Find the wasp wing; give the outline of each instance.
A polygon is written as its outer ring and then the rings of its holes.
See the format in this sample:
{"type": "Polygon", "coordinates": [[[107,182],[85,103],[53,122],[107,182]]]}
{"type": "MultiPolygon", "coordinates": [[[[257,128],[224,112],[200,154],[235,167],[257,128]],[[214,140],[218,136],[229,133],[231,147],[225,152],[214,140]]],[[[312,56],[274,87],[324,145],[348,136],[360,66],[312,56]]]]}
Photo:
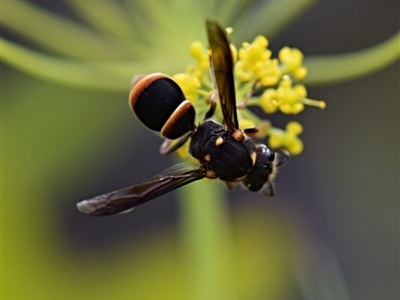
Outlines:
{"type": "Polygon", "coordinates": [[[201,168],[194,168],[191,166],[184,164],[178,164],[164,171],[152,180],[148,182],[118,190],[79,202],[77,205],[78,210],[82,213],[97,216],[109,215],[124,212],[128,212],[137,206],[160,196],[187,184],[205,177],[205,170],[201,168]]]}
{"type": "Polygon", "coordinates": [[[217,22],[206,20],[209,45],[211,50],[211,64],[218,90],[221,107],[225,123],[228,129],[232,131],[238,128],[238,122],[236,108],[235,90],[234,86],[233,69],[233,59],[229,43],[225,32],[217,22]]]}

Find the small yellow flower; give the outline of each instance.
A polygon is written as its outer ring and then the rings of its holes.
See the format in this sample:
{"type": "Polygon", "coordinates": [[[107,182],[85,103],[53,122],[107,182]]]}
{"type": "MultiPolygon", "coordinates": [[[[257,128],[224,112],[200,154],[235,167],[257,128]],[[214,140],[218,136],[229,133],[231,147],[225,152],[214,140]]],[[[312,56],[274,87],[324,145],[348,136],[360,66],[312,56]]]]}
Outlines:
{"type": "Polygon", "coordinates": [[[201,80],[204,75],[205,71],[205,70],[209,68],[209,60],[208,51],[201,42],[197,41],[194,41],[190,46],[190,52],[191,56],[197,60],[197,64],[193,65],[189,65],[186,72],[196,77],[200,80],[201,80]]]}
{"type": "Polygon", "coordinates": [[[188,143],[186,143],[186,144],[176,150],[175,152],[180,158],[185,159],[189,159],[187,158],[191,157],[188,152],[188,143]]]}
{"type": "Polygon", "coordinates": [[[275,113],[278,109],[278,103],[276,99],[277,99],[277,93],[275,89],[270,88],[268,89],[267,89],[262,93],[260,101],[260,105],[264,112],[270,114],[275,113]]]}
{"type": "MultiPolygon", "coordinates": [[[[190,141],[187,141],[184,145],[178,148],[175,152],[178,156],[180,158],[185,160],[190,163],[194,165],[198,165],[199,163],[199,161],[189,154],[188,150],[190,141]]],[[[172,145],[178,141],[171,141],[172,143],[172,145]]]]}
{"type": "Polygon", "coordinates": [[[302,99],[307,96],[306,91],[304,86],[300,84],[296,85],[293,88],[291,79],[286,74],[282,79],[277,89],[277,96],[276,96],[279,108],[283,113],[288,114],[297,114],[301,112],[304,108],[304,104],[302,103],[302,99]]]}
{"type": "Polygon", "coordinates": [[[264,36],[257,36],[251,44],[247,42],[243,43],[238,53],[239,59],[235,66],[234,72],[237,78],[240,82],[248,82],[254,80],[258,80],[262,86],[270,86],[274,85],[278,82],[281,75],[278,62],[276,59],[271,59],[271,51],[267,49],[268,41],[264,36]]]}
{"type": "Polygon", "coordinates": [[[244,62],[245,61],[239,60],[235,65],[235,75],[238,80],[242,82],[248,82],[256,78],[254,74],[250,68],[251,67],[244,62]]]}
{"type": "Polygon", "coordinates": [[[183,92],[187,99],[191,101],[192,103],[196,101],[197,100],[199,95],[198,92],[201,86],[201,84],[198,78],[192,75],[184,73],[178,73],[174,75],[173,74],[172,78],[181,88],[183,92]]]}
{"type": "Polygon", "coordinates": [[[203,57],[204,52],[204,48],[203,44],[199,41],[195,41],[191,43],[190,48],[190,55],[198,60],[201,60],[203,57]]]}
{"type": "Polygon", "coordinates": [[[298,80],[302,80],[307,76],[308,72],[307,68],[303,66],[297,69],[293,72],[293,76],[298,80]]]}
{"type": "Polygon", "coordinates": [[[293,74],[293,75],[296,79],[300,80],[304,79],[307,74],[307,69],[303,66],[302,65],[303,59],[303,55],[301,51],[296,48],[284,47],[279,52],[279,59],[281,63],[281,69],[282,73],[287,74],[293,74]]]}
{"type": "Polygon", "coordinates": [[[293,121],[286,124],[286,130],[274,129],[270,131],[270,135],[268,143],[271,148],[275,149],[284,148],[288,150],[290,154],[295,155],[300,154],[303,150],[304,146],[302,140],[297,136],[302,133],[303,129],[300,123],[293,121]]]}
{"type": "Polygon", "coordinates": [[[237,48],[232,44],[230,44],[230,47],[233,59],[233,63],[235,64],[237,60],[237,48]]]}
{"type": "Polygon", "coordinates": [[[278,60],[274,59],[270,60],[268,60],[264,61],[264,62],[261,69],[260,70],[257,74],[257,76],[260,80],[260,84],[263,86],[272,86],[276,84],[277,84],[281,75],[278,64],[278,60]]]}
{"type": "Polygon", "coordinates": [[[271,129],[271,122],[268,120],[261,120],[261,121],[257,123],[259,130],[255,137],[259,139],[263,139],[267,136],[268,136],[271,129]]]}
{"type": "Polygon", "coordinates": [[[261,95],[259,104],[262,109],[267,113],[275,113],[279,109],[282,113],[287,114],[298,114],[303,110],[305,105],[316,106],[322,109],[325,108],[325,102],[306,98],[307,96],[307,91],[304,85],[300,84],[297,84],[293,86],[292,81],[288,75],[284,75],[276,89],[272,88],[266,89],[261,95]]]}

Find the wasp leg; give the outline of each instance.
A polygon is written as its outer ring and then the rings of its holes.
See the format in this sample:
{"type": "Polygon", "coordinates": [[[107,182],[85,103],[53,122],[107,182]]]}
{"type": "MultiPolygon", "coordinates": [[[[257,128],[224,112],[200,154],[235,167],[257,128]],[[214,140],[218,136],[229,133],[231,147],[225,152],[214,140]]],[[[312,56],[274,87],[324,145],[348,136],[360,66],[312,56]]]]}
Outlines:
{"type": "Polygon", "coordinates": [[[167,155],[173,152],[179,148],[186,143],[191,136],[192,136],[193,132],[188,132],[187,134],[182,137],[175,143],[171,145],[171,143],[172,141],[168,139],[165,139],[160,148],[160,153],[163,155],[167,155]]]}
{"type": "Polygon", "coordinates": [[[281,149],[276,152],[278,154],[277,161],[277,166],[279,167],[283,165],[290,159],[290,155],[286,150],[282,149],[281,149]]]}
{"type": "Polygon", "coordinates": [[[210,107],[206,113],[206,115],[204,117],[204,121],[210,118],[214,115],[215,111],[216,106],[217,108],[217,103],[214,98],[214,101],[211,96],[211,100],[210,107]]]}
{"type": "Polygon", "coordinates": [[[265,195],[266,196],[273,197],[275,193],[274,187],[272,183],[271,182],[267,182],[261,190],[261,193],[265,195]]]}
{"type": "Polygon", "coordinates": [[[259,127],[255,126],[256,127],[252,127],[244,129],[243,130],[244,132],[247,136],[252,137],[259,132],[259,127]]]}
{"type": "Polygon", "coordinates": [[[204,119],[205,120],[209,119],[210,118],[214,115],[216,108],[217,103],[216,100],[218,93],[217,91],[214,91],[211,97],[210,107],[206,113],[204,119]]]}
{"type": "Polygon", "coordinates": [[[242,109],[246,108],[247,104],[247,103],[249,100],[253,95],[256,91],[257,89],[257,85],[259,82],[259,80],[256,80],[253,85],[251,89],[242,102],[237,104],[236,107],[238,109],[242,109]]]}
{"type": "Polygon", "coordinates": [[[229,190],[232,190],[234,187],[235,186],[233,182],[226,182],[226,185],[229,190]]]}

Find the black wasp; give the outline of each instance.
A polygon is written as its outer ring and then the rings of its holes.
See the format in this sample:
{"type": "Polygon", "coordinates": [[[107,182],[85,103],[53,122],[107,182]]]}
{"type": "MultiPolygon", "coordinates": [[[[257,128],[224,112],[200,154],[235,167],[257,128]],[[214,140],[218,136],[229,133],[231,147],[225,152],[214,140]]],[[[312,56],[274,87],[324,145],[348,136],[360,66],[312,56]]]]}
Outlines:
{"type": "Polygon", "coordinates": [[[167,154],[177,149],[190,138],[189,153],[200,162],[200,166],[196,167],[182,163],[169,168],[148,182],[112,192],[79,202],[77,206],[80,212],[92,215],[108,215],[128,211],[139,205],[194,181],[204,178],[219,179],[226,182],[229,188],[235,182],[241,182],[244,187],[251,191],[261,191],[265,194],[272,196],[274,191],[271,182],[275,175],[277,168],[288,160],[288,155],[281,152],[276,153],[263,144],[257,145],[245,134],[256,133],[256,128],[241,130],[238,125],[233,74],[233,58],[225,31],[216,23],[212,21],[206,21],[209,46],[211,51],[210,61],[217,90],[213,95],[210,107],[205,116],[203,122],[196,126],[195,121],[196,112],[190,101],[186,100],[181,88],[171,79],[165,75],[158,73],[137,77],[134,82],[130,95],[130,105],[139,119],[149,128],[160,133],[164,137],[168,139],[180,139],[171,146],[166,142],[161,149],[162,154],[167,154]],[[224,120],[224,125],[218,123],[211,119],[215,111],[216,105],[216,98],[219,98],[224,120]]]}

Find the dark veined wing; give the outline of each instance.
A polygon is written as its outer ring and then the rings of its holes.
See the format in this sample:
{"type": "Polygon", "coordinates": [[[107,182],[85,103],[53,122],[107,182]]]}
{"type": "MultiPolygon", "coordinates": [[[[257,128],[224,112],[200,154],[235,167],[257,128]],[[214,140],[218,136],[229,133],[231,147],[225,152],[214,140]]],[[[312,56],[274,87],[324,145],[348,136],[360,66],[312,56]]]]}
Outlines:
{"type": "Polygon", "coordinates": [[[201,168],[192,168],[194,167],[186,164],[179,164],[167,169],[148,182],[118,190],[79,202],[77,205],[78,210],[82,213],[97,216],[104,216],[124,212],[128,212],[137,206],[160,196],[187,184],[205,177],[205,170],[201,168]]]}
{"type": "Polygon", "coordinates": [[[213,21],[207,20],[207,31],[209,44],[211,51],[211,62],[218,90],[223,116],[228,129],[232,131],[238,128],[238,122],[236,108],[235,90],[234,86],[233,69],[233,59],[226,33],[219,24],[213,21]]]}

